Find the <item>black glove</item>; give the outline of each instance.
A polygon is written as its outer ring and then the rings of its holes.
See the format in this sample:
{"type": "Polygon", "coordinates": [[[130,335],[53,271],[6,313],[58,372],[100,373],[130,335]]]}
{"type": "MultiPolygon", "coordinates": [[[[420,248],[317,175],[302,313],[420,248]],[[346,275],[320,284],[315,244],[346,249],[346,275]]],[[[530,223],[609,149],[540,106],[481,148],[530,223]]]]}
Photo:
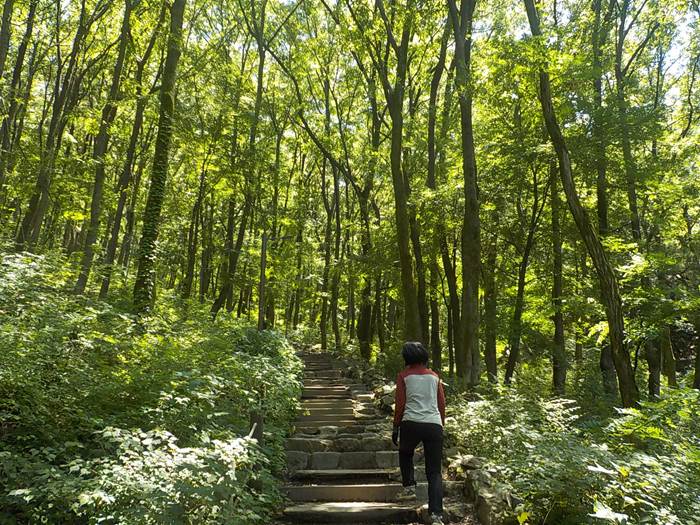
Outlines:
{"type": "Polygon", "coordinates": [[[392,441],[395,446],[398,446],[399,434],[399,426],[394,426],[393,428],[392,437],[392,441]]]}

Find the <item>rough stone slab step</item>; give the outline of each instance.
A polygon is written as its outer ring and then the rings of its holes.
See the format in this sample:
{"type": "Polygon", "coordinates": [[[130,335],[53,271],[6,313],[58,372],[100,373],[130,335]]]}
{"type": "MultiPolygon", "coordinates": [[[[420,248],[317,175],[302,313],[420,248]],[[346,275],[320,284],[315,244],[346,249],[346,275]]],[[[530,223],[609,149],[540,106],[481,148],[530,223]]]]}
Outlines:
{"type": "Polygon", "coordinates": [[[291,475],[291,480],[305,482],[318,483],[338,481],[349,482],[385,482],[399,478],[400,474],[398,469],[340,469],[328,470],[306,469],[299,469],[291,475]]]}
{"type": "MultiPolygon", "coordinates": [[[[301,407],[302,410],[326,410],[330,411],[335,410],[355,410],[355,405],[350,397],[343,399],[324,400],[316,399],[306,399],[302,400],[301,407]]],[[[359,405],[358,409],[363,409],[363,407],[359,405]]]]}
{"type": "Polygon", "coordinates": [[[307,390],[336,390],[346,392],[351,388],[346,385],[338,385],[336,386],[330,385],[326,386],[305,386],[304,389],[307,390]]]}
{"type": "Polygon", "coordinates": [[[348,415],[353,416],[355,412],[353,406],[335,407],[315,407],[303,406],[302,410],[312,415],[322,416],[327,415],[348,415]]]}
{"type": "Polygon", "coordinates": [[[351,399],[350,392],[343,393],[339,392],[335,393],[327,393],[309,392],[305,390],[302,393],[302,399],[351,399]]]}
{"type": "Polygon", "coordinates": [[[310,414],[303,414],[297,417],[297,422],[318,421],[328,421],[332,422],[339,421],[344,421],[349,420],[354,418],[354,412],[351,410],[339,413],[337,412],[329,412],[325,413],[313,412],[310,414]]]}
{"type": "Polygon", "coordinates": [[[403,487],[399,483],[377,483],[375,484],[356,484],[350,485],[346,484],[322,485],[290,485],[282,488],[286,495],[294,502],[360,502],[364,501],[373,502],[392,502],[403,487]]]}
{"type": "Polygon", "coordinates": [[[353,426],[359,423],[354,419],[338,419],[340,420],[326,421],[318,421],[302,420],[298,421],[296,425],[298,428],[321,427],[331,426],[340,427],[344,427],[353,426]]]}
{"type": "Polygon", "coordinates": [[[363,522],[399,524],[414,522],[418,516],[416,508],[412,506],[378,502],[331,502],[327,503],[305,503],[289,507],[284,512],[286,517],[302,523],[354,523],[363,522]]]}

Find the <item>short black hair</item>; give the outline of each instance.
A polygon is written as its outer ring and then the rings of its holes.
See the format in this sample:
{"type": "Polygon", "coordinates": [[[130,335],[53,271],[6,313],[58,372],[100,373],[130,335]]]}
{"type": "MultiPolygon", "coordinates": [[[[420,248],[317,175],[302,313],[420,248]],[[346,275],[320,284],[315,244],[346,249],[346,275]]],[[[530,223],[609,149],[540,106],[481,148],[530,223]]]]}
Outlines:
{"type": "Polygon", "coordinates": [[[406,365],[421,364],[427,364],[429,359],[429,353],[421,342],[409,342],[411,341],[404,343],[401,353],[406,365]]]}

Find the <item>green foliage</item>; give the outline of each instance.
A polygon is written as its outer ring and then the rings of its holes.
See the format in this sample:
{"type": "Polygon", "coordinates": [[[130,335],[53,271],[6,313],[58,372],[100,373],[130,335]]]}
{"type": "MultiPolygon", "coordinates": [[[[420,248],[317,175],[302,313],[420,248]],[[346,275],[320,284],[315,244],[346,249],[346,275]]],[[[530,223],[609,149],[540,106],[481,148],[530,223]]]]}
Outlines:
{"type": "Polygon", "coordinates": [[[257,332],[222,318],[213,325],[207,311],[194,304],[177,304],[162,296],[153,317],[139,322],[128,313],[106,303],[94,302],[65,293],[64,263],[60,258],[22,255],[4,256],[0,268],[0,346],[6,350],[0,357],[0,522],[19,518],[33,521],[111,523],[264,523],[270,511],[280,500],[272,474],[281,469],[283,455],[281,439],[296,409],[301,365],[288,342],[277,332],[257,332]],[[247,437],[250,411],[260,411],[266,421],[264,447],[247,437]]]}
{"type": "Polygon", "coordinates": [[[547,399],[504,389],[473,402],[460,401],[453,404],[449,430],[461,448],[470,453],[486,457],[497,474],[513,486],[517,495],[523,498],[533,523],[575,524],[592,522],[592,517],[620,523],[694,524],[700,510],[700,441],[698,434],[698,391],[680,389],[668,393],[658,403],[647,403],[639,410],[626,410],[610,418],[607,426],[603,420],[592,424],[590,419],[583,419],[581,407],[573,401],[564,399],[547,399]]]}

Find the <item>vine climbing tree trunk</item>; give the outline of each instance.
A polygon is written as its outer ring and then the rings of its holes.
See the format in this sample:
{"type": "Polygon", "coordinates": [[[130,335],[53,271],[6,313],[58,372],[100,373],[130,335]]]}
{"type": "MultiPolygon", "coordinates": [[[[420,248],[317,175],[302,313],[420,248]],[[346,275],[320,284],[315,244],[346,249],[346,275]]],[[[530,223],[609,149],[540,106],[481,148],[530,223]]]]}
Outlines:
{"type": "MultiPolygon", "coordinates": [[[[571,162],[566,142],[559,126],[552,99],[550,79],[546,64],[542,64],[539,74],[539,97],[547,130],[559,161],[560,176],[569,207],[575,222],[595,267],[599,280],[601,292],[601,299],[605,308],[608,322],[610,344],[619,384],[622,403],[626,408],[638,405],[639,393],[635,380],[628,349],[625,341],[624,320],[618,281],[614,270],[585,210],[580,201],[573,177],[571,162]]],[[[539,39],[542,35],[538,13],[533,0],[524,0],[526,11],[533,36],[539,39]]]]}
{"type": "Polygon", "coordinates": [[[155,277],[156,245],[159,231],[161,210],[165,195],[175,108],[177,69],[182,47],[182,30],[186,0],[174,0],[171,9],[171,19],[166,58],[163,70],[160,94],[160,110],[157,135],[149,191],[144,214],[144,221],[139,253],[138,269],[133,292],[134,305],[137,312],[145,314],[151,307],[155,290],[155,277]]]}

